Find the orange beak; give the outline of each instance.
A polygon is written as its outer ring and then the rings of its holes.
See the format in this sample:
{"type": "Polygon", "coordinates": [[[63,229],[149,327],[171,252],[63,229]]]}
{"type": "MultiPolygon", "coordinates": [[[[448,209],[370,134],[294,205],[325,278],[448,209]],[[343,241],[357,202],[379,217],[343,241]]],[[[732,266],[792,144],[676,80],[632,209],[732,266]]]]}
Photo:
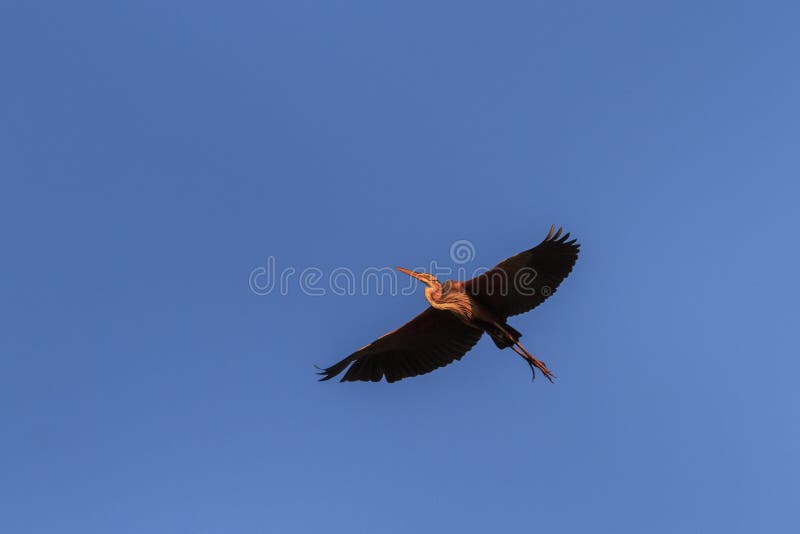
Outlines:
{"type": "Polygon", "coordinates": [[[401,272],[419,280],[422,281],[420,278],[419,273],[406,269],[402,267],[396,267],[397,270],[401,272]]]}

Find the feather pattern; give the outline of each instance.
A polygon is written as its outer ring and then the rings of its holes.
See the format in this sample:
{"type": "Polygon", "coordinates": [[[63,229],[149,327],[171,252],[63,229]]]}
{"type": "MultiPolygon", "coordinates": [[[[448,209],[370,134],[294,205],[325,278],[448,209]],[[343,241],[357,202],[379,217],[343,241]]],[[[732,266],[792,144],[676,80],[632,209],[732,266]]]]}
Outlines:
{"type": "Polygon", "coordinates": [[[405,325],[377,339],[331,367],[320,370],[321,380],[329,380],[350,366],[341,381],[379,381],[385,377],[388,382],[394,382],[403,378],[427,373],[461,358],[474,346],[483,334],[483,330],[468,325],[451,312],[429,307],[405,325]]]}

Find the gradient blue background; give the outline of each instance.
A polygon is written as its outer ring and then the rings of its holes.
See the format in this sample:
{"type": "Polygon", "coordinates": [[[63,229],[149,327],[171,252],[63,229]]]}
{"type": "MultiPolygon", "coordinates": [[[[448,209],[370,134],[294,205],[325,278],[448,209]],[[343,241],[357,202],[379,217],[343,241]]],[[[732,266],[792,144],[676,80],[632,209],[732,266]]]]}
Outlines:
{"type": "Polygon", "coordinates": [[[800,499],[797,239],[800,166],[800,9],[795,2],[522,2],[510,3],[242,2],[5,2],[0,7],[1,332],[0,337],[0,531],[10,533],[544,532],[798,532],[800,499]],[[567,227],[584,245],[577,267],[553,300],[512,322],[560,379],[531,383],[527,366],[485,339],[462,361],[435,373],[393,385],[317,383],[311,364],[328,365],[424,308],[423,296],[356,296],[254,295],[247,276],[274,255],[279,267],[318,268],[448,264],[451,242],[469,238],[478,252],[470,267],[487,266],[540,240],[553,222],[567,227]]]}

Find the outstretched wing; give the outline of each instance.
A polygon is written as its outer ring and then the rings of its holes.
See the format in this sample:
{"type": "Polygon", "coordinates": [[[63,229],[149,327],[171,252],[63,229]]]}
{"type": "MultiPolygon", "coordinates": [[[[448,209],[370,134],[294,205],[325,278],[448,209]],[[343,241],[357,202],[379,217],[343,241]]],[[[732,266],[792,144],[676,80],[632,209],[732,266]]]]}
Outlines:
{"type": "Polygon", "coordinates": [[[501,262],[489,271],[465,282],[465,292],[480,304],[502,318],[526,312],[539,305],[554,292],[571,271],[577,259],[580,245],[575,240],[567,241],[570,234],[561,235],[561,227],[554,233],[555,227],[551,226],[548,236],[538,245],[501,262]]]}
{"type": "Polygon", "coordinates": [[[320,371],[321,380],[328,380],[339,374],[352,363],[341,381],[380,381],[385,375],[387,382],[394,382],[404,378],[424,374],[459,359],[475,345],[482,335],[482,330],[467,325],[450,312],[430,307],[401,327],[388,333],[334,365],[320,371]]]}

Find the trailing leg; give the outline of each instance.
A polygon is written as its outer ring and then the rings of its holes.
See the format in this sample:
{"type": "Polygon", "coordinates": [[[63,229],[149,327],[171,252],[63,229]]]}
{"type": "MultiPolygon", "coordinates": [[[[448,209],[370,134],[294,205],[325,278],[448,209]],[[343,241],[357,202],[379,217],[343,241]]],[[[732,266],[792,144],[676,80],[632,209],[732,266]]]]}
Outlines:
{"type": "MultiPolygon", "coordinates": [[[[543,362],[537,359],[524,348],[519,341],[519,335],[515,336],[513,335],[502,325],[495,323],[496,328],[497,328],[507,336],[507,342],[503,344],[507,347],[509,346],[528,363],[531,368],[533,378],[535,378],[535,373],[534,368],[539,369],[546,378],[552,383],[554,376],[549,370],[543,362]]],[[[495,341],[499,348],[500,344],[495,341]]],[[[516,330],[513,331],[517,334],[516,330]]]]}

